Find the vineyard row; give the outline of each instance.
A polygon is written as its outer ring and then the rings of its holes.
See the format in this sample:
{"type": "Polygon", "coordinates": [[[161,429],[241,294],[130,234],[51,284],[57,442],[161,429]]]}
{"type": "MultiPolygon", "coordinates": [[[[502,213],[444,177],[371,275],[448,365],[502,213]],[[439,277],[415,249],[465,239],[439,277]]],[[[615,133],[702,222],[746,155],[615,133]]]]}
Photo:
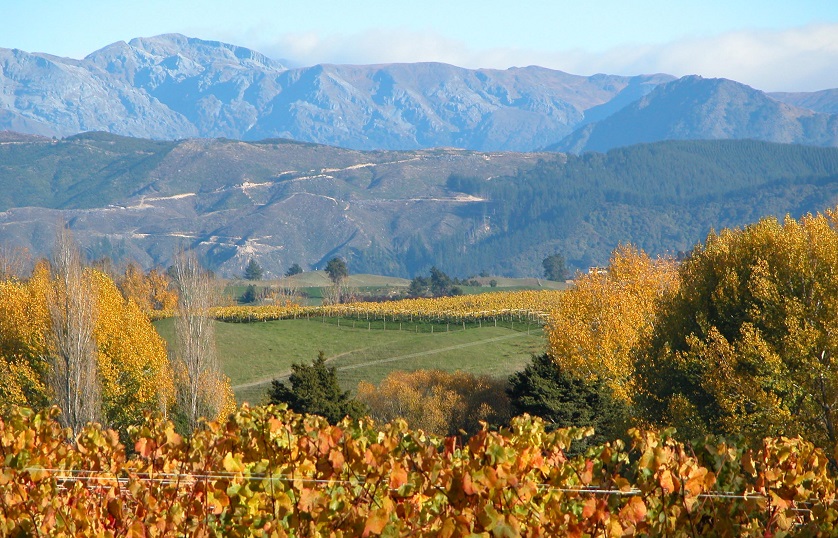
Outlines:
{"type": "Polygon", "coordinates": [[[632,431],[629,447],[618,441],[574,453],[573,444],[592,432],[584,429],[560,429],[547,433],[541,420],[521,416],[499,431],[484,430],[466,440],[457,437],[439,438],[410,428],[401,420],[380,427],[368,420],[345,420],[334,427],[319,417],[298,415],[278,407],[242,408],[222,424],[211,422],[188,438],[177,434],[171,422],[151,417],[133,431],[133,453],[127,453],[114,432],[90,425],[68,444],[66,431],[55,422],[55,411],[10,410],[0,425],[0,500],[0,535],[35,535],[168,536],[172,535],[273,536],[458,536],[487,533],[498,536],[779,535],[835,535],[837,518],[835,477],[823,452],[802,439],[768,439],[753,449],[712,437],[687,447],[667,433],[632,431]]]}

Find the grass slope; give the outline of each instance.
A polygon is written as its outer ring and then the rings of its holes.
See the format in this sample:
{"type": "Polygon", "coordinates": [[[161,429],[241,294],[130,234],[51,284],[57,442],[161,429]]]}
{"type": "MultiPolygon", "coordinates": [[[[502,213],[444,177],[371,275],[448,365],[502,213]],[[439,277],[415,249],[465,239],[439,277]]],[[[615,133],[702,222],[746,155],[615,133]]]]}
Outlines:
{"type": "MultiPolygon", "coordinates": [[[[215,323],[217,349],[224,371],[230,378],[239,402],[261,403],[273,378],[283,378],[289,375],[292,363],[310,363],[321,350],[337,369],[340,383],[345,389],[354,390],[360,381],[377,383],[393,370],[411,370],[437,368],[450,371],[459,370],[498,377],[505,377],[524,368],[533,353],[541,352],[545,345],[540,327],[531,326],[528,334],[526,327],[484,327],[446,331],[446,325],[436,326],[434,333],[417,333],[410,330],[369,330],[360,324],[353,328],[350,321],[343,321],[341,326],[311,320],[285,320],[272,322],[247,324],[215,323]]],[[[161,335],[170,343],[173,338],[173,320],[169,319],[155,323],[161,335]]]]}

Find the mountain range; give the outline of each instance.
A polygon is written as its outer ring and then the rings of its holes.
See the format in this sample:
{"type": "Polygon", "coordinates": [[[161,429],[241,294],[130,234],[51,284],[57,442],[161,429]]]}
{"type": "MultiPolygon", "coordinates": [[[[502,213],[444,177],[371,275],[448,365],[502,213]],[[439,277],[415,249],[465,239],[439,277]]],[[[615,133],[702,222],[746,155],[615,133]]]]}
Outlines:
{"type": "Polygon", "coordinates": [[[798,94],[775,94],[774,98],[750,87],[727,79],[706,79],[696,76],[688,76],[656,87],[651,92],[603,119],[580,128],[557,144],[551,145],[549,149],[578,153],[586,151],[606,151],[610,149],[640,143],[664,140],[727,139],[748,139],[821,146],[838,146],[838,115],[821,112],[788,104],[777,99],[828,109],[830,100],[838,104],[838,95],[825,92],[816,97],[807,98],[798,94]]]}
{"type": "Polygon", "coordinates": [[[656,255],[688,250],[712,229],[746,224],[766,215],[799,215],[838,204],[838,89],[806,93],[766,93],[732,80],[660,74],[579,76],[534,66],[502,70],[461,68],[443,64],[323,65],[294,68],[243,47],[171,34],[115,43],[78,60],[0,48],[0,244],[25,246],[36,255],[47,255],[58,224],[68,222],[91,258],[134,259],[146,267],[168,265],[177,248],[195,248],[208,266],[226,276],[238,275],[251,257],[260,262],[269,276],[278,276],[295,263],[314,270],[335,254],[346,258],[352,271],[412,277],[436,265],[455,277],[485,272],[506,276],[538,276],[542,258],[561,251],[574,269],[604,264],[617,244],[629,241],[656,255]]]}
{"type": "Polygon", "coordinates": [[[502,70],[461,68],[439,63],[365,65],[319,65],[292,69],[255,51],[243,47],[171,34],[114,43],[79,60],[0,48],[0,129],[60,138],[88,131],[102,131],[125,136],[167,140],[194,138],[227,138],[243,140],[282,138],[366,150],[454,147],[483,151],[531,151],[543,148],[578,152],[667,139],[748,138],[770,141],[830,146],[838,143],[835,114],[838,109],[838,89],[811,93],[765,93],[733,81],[657,74],[627,77],[612,75],[579,76],[534,66],[502,70]]]}

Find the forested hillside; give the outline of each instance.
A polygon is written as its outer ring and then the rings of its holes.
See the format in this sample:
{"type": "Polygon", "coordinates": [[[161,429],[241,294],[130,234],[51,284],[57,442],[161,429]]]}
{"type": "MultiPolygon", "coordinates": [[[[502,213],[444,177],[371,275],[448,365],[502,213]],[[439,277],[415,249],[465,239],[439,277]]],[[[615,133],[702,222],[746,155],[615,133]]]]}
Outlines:
{"type": "Polygon", "coordinates": [[[57,221],[68,221],[91,258],[109,257],[117,262],[134,258],[146,267],[168,266],[177,247],[195,248],[207,266],[223,275],[240,276],[251,258],[259,262],[268,277],[284,274],[295,263],[305,270],[321,267],[334,256],[344,257],[351,272],[413,277],[435,266],[452,276],[467,277],[484,272],[504,276],[542,276],[542,259],[559,251],[573,269],[605,264],[617,244],[630,241],[653,255],[689,250],[713,228],[745,225],[767,215],[799,215],[833,206],[838,202],[838,149],[743,141],[669,141],[577,156],[552,153],[473,152],[451,149],[367,152],[281,140],[248,143],[221,139],[160,142],[91,133],[60,140],[5,134],[0,145],[0,242],[26,247],[36,255],[47,254],[57,221]]]}
{"type": "Polygon", "coordinates": [[[444,242],[445,267],[455,273],[470,273],[497,260],[503,264],[502,272],[514,273],[535,261],[526,257],[535,244],[542,249],[551,244],[579,268],[605,263],[611,250],[621,242],[632,242],[652,254],[671,253],[688,250],[714,228],[739,226],[769,215],[801,215],[831,206],[838,198],[838,153],[835,149],[773,144],[753,141],[673,141],[615,149],[606,154],[594,153],[568,157],[566,162],[545,161],[512,177],[488,179],[452,175],[447,185],[452,189],[490,200],[486,207],[486,219],[493,229],[504,231],[464,248],[470,256],[456,256],[457,245],[444,242]]]}

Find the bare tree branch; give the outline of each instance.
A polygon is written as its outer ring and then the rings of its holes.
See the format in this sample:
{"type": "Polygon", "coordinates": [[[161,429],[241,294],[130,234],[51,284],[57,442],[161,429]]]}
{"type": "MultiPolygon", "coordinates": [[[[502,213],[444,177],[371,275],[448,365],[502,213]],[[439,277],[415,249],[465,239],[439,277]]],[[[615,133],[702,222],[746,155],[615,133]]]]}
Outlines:
{"type": "Polygon", "coordinates": [[[53,253],[52,266],[53,276],[47,299],[51,325],[50,368],[49,383],[62,413],[59,418],[63,425],[71,428],[74,434],[79,432],[85,424],[100,419],[102,403],[98,376],[97,349],[94,334],[98,313],[98,307],[89,272],[83,266],[78,248],[69,230],[62,225],[57,236],[53,253]]]}
{"type": "Polygon", "coordinates": [[[176,344],[172,360],[177,390],[177,403],[185,418],[187,426],[191,431],[196,428],[201,417],[216,418],[224,405],[225,393],[222,389],[224,382],[215,348],[214,328],[208,311],[213,304],[216,289],[208,272],[201,267],[194,253],[182,251],[175,255],[175,280],[179,294],[177,313],[175,320],[176,344]]]}

